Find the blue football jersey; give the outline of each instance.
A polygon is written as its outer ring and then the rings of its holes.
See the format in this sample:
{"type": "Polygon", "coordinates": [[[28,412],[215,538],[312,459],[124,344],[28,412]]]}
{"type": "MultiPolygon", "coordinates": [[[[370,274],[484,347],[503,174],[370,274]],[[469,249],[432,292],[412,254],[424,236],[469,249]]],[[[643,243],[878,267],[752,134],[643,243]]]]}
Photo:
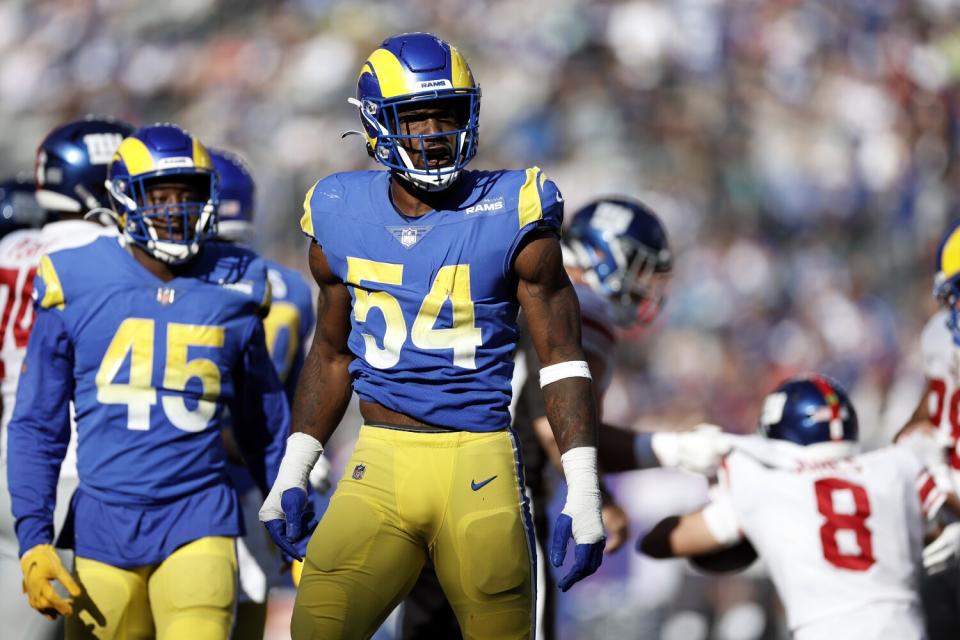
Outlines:
{"type": "Polygon", "coordinates": [[[301,227],[322,248],[332,271],[347,285],[352,298],[351,331],[348,342],[355,359],[349,367],[358,396],[432,425],[476,432],[500,430],[508,427],[518,308],[513,260],[523,238],[537,228],[559,233],[564,202],[555,185],[537,167],[518,171],[465,171],[449,193],[450,208],[413,218],[400,214],[389,199],[389,172],[375,171],[334,174],[318,182],[307,194],[301,227]]]}
{"type": "Polygon", "coordinates": [[[268,260],[268,276],[272,292],[272,300],[269,313],[264,320],[267,346],[279,377],[286,389],[288,398],[291,402],[298,377],[303,365],[305,355],[304,346],[315,320],[313,301],[314,294],[308,282],[298,271],[268,260]]]}
{"type": "Polygon", "coordinates": [[[241,534],[236,498],[227,480],[225,452],[219,432],[229,405],[235,433],[258,484],[265,488],[273,482],[290,424],[285,395],[267,354],[262,321],[270,298],[266,264],[255,253],[229,244],[210,241],[178,277],[166,283],[149,272],[112,237],[105,237],[79,248],[55,252],[41,259],[34,288],[38,309],[17,394],[17,406],[9,427],[11,492],[21,546],[46,536],[46,516],[69,431],[69,400],[74,402],[78,439],[79,492],[87,502],[75,500],[77,511],[77,553],[127,566],[92,536],[85,538],[97,551],[84,554],[82,534],[95,526],[102,510],[122,507],[153,510],[132,520],[128,511],[121,522],[110,522],[114,537],[132,542],[150,521],[163,541],[139,541],[146,546],[179,542],[167,539],[173,526],[181,537],[241,534]]]}

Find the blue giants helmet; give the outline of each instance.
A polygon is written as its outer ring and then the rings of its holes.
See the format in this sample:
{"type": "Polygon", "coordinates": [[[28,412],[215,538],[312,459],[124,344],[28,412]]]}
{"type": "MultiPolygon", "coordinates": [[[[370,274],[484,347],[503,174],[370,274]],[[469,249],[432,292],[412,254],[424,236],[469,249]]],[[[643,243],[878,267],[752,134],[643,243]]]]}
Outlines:
{"type": "Polygon", "coordinates": [[[232,242],[248,242],[252,241],[255,192],[255,183],[246,165],[238,155],[225,150],[210,148],[208,150],[219,179],[219,201],[217,225],[217,234],[220,239],[232,242]]]}
{"type": "Polygon", "coordinates": [[[960,222],[951,228],[941,241],[937,253],[937,271],[934,281],[934,295],[938,301],[949,313],[947,324],[952,334],[954,343],[960,345],[960,298],[960,222]]]}
{"type": "Polygon", "coordinates": [[[121,227],[125,238],[141,247],[156,259],[169,264],[181,264],[191,259],[199,252],[202,242],[216,235],[216,214],[218,203],[218,179],[208,152],[198,139],[177,126],[169,124],[156,124],[139,129],[123,140],[113,157],[109,170],[108,187],[115,209],[120,216],[121,227]],[[151,205],[147,193],[153,185],[186,184],[198,194],[196,201],[182,203],[151,205]]]}
{"type": "Polygon", "coordinates": [[[481,92],[466,61],[456,49],[434,35],[426,33],[410,33],[388,37],[366,60],[359,75],[357,97],[349,100],[359,111],[369,153],[379,162],[418,188],[431,191],[443,190],[455,182],[460,172],[472,159],[477,151],[481,92]],[[455,110],[458,129],[437,134],[417,135],[404,134],[401,130],[399,113],[413,106],[438,106],[455,110]],[[418,148],[425,159],[432,138],[447,138],[454,135],[456,142],[449,164],[433,168],[415,166],[405,148],[418,148]]]}
{"type": "Polygon", "coordinates": [[[672,269],[672,257],[665,229],[657,216],[641,202],[623,197],[613,197],[596,200],[577,211],[564,235],[565,261],[584,270],[584,279],[596,292],[612,301],[615,321],[624,327],[651,322],[662,306],[667,278],[672,269]]]}
{"type": "Polygon", "coordinates": [[[0,238],[17,229],[40,227],[44,223],[46,215],[43,209],[39,205],[36,199],[34,182],[25,177],[18,176],[10,179],[0,181],[0,238]]]}
{"type": "Polygon", "coordinates": [[[770,439],[783,440],[806,446],[822,443],[856,443],[858,438],[858,424],[856,412],[845,391],[833,381],[823,376],[807,375],[794,378],[782,384],[764,400],[759,430],[770,439]]]}
{"type": "Polygon", "coordinates": [[[41,207],[49,211],[82,214],[109,206],[106,188],[107,169],[113,155],[122,140],[135,130],[131,125],[116,119],[90,116],[83,119],[67,123],[52,130],[41,143],[37,151],[35,173],[37,200],[41,207]]]}

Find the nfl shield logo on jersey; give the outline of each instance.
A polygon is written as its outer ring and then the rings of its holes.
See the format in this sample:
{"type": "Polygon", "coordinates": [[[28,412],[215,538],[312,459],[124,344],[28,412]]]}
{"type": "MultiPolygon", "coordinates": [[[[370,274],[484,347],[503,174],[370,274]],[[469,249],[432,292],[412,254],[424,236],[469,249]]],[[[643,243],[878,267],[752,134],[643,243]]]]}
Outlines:
{"type": "Polygon", "coordinates": [[[364,464],[359,464],[355,466],[351,477],[355,480],[361,480],[364,476],[366,468],[364,464]]]}
{"type": "Polygon", "coordinates": [[[175,296],[175,289],[171,288],[162,287],[157,289],[157,300],[160,304],[164,305],[168,305],[174,302],[175,296]]]}
{"type": "Polygon", "coordinates": [[[409,249],[418,243],[433,227],[431,226],[394,226],[386,228],[403,247],[409,249]]]}

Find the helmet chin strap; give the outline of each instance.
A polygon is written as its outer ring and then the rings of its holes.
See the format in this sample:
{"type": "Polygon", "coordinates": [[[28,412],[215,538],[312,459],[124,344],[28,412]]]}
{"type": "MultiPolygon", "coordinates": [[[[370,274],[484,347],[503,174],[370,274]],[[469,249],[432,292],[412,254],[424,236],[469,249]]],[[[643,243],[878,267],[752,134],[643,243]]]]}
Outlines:
{"type": "Polygon", "coordinates": [[[459,176],[459,170],[441,174],[423,174],[415,171],[414,166],[407,152],[401,145],[394,143],[394,147],[408,171],[394,170],[393,172],[414,186],[425,191],[432,192],[437,192],[445,190],[451,186],[459,176]]]}
{"type": "MultiPolygon", "coordinates": [[[[165,241],[160,239],[153,224],[144,218],[143,223],[150,238],[143,247],[153,258],[170,265],[177,265],[185,263],[191,260],[200,252],[200,239],[212,216],[213,206],[209,201],[204,206],[198,219],[194,226],[193,239],[188,243],[181,243],[165,241]]],[[[125,229],[124,235],[132,242],[137,242],[128,236],[125,229]]]]}

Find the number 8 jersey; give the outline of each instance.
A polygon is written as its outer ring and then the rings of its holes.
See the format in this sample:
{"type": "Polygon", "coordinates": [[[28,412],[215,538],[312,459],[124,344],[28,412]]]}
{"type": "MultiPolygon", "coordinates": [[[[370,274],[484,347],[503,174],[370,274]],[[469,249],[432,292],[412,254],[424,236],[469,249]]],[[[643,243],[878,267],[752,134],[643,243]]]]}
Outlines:
{"type": "Polygon", "coordinates": [[[852,457],[814,461],[790,454],[800,446],[756,437],[738,438],[734,451],[724,462],[711,504],[704,509],[704,521],[719,542],[732,543],[746,536],[766,564],[786,610],[789,627],[798,640],[845,638],[876,639],[925,637],[917,592],[925,520],[935,515],[945,498],[916,452],[907,444],[887,447],[852,457]]]}
{"type": "Polygon", "coordinates": [[[320,245],[334,274],[348,286],[353,302],[349,348],[357,356],[350,366],[354,388],[360,397],[429,424],[474,432],[507,429],[518,315],[513,259],[524,237],[538,228],[558,233],[562,220],[563,200],[555,185],[536,167],[521,171],[465,171],[449,192],[450,208],[413,218],[400,214],[389,199],[389,171],[337,173],[318,182],[307,194],[301,226],[304,232],[320,245]]]}
{"type": "MultiPolygon", "coordinates": [[[[225,472],[225,454],[219,434],[225,407],[229,406],[237,439],[259,484],[265,488],[273,481],[290,421],[285,397],[266,350],[261,316],[269,303],[266,266],[256,254],[235,246],[210,241],[173,281],[164,282],[148,271],[112,237],[105,237],[79,248],[57,251],[41,259],[34,288],[38,316],[28,347],[9,431],[11,492],[21,550],[45,541],[58,464],[69,439],[68,401],[74,403],[78,437],[79,501],[75,498],[78,554],[125,567],[132,560],[110,554],[130,544],[161,547],[178,543],[168,536],[182,534],[188,541],[206,535],[237,535],[242,533],[236,501],[225,472]],[[169,514],[172,524],[158,524],[156,532],[143,531],[146,525],[129,515],[110,524],[112,537],[130,539],[114,548],[101,548],[96,536],[89,534],[99,523],[78,507],[95,503],[98,511],[119,505],[137,509],[161,509],[196,496],[208,496],[209,503],[179,506],[169,514]]],[[[134,554],[139,564],[148,564],[143,555],[134,554]]]]}

